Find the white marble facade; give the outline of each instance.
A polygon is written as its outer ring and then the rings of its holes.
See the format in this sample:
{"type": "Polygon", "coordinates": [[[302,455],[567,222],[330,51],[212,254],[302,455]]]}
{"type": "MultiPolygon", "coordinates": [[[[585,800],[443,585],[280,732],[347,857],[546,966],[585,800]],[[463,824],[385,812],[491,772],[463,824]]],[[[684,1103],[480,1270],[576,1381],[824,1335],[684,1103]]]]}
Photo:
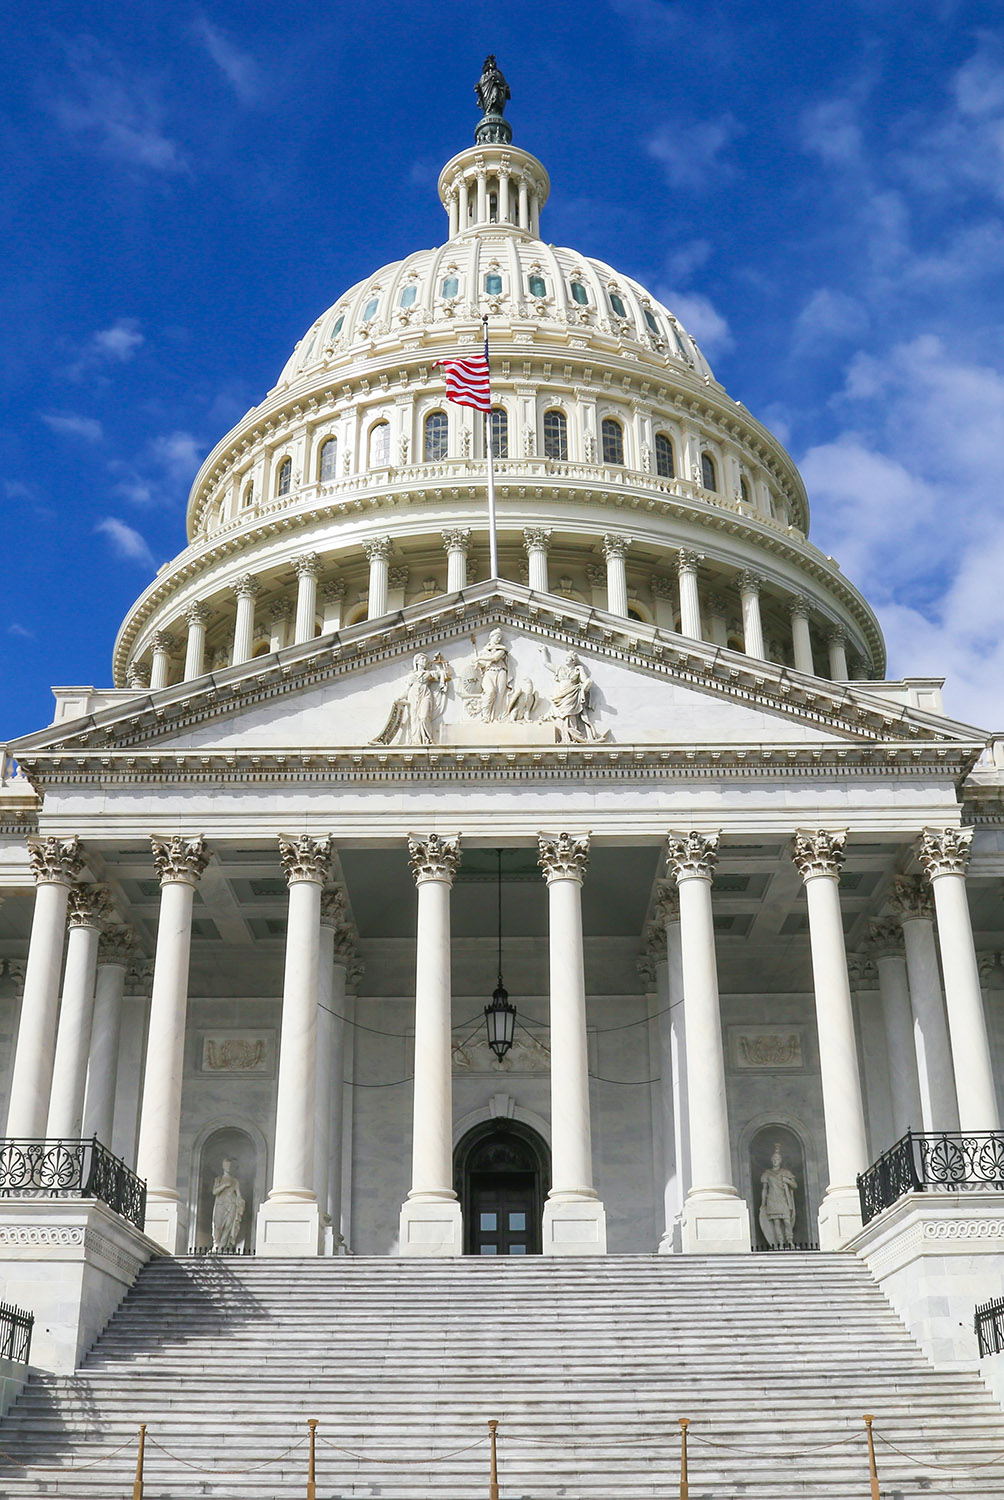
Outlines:
{"type": "Polygon", "coordinates": [[[316,322],[267,397],[208,457],[191,491],[188,544],[135,603],[114,646],[114,687],[59,689],[53,724],[7,747],[0,796],[0,1070],[10,1136],[96,1133],[148,1179],[151,1236],[173,1251],[210,1244],[213,1180],[229,1158],[246,1202],[244,1241],[260,1253],[454,1254],[474,1249],[475,1144],[512,1138],[537,1153],[532,1248],[551,1252],[744,1250],[758,1234],[760,1175],[777,1145],[797,1180],[795,1240],[842,1245],[857,1229],[854,1176],[909,1127],[995,1129],[1004,1075],[1004,758],[992,736],[943,717],[938,679],[886,681],[881,633],[868,603],[808,539],[808,502],[797,470],[774,438],[728,396],[670,311],[611,268],[537,238],[548,176],[528,152],[473,148],[450,162],[440,183],[451,238],[361,282],[316,322]],[[501,579],[487,577],[484,440],[471,411],[446,405],[435,361],[477,341],[482,311],[491,315],[493,397],[507,424],[497,469],[501,579]],[[500,1062],[487,1047],[480,1015],[495,986],[499,857],[505,984],[519,1012],[515,1046],[500,1062]],[[506,185],[507,214],[482,213],[463,185],[481,179],[506,185]]]}

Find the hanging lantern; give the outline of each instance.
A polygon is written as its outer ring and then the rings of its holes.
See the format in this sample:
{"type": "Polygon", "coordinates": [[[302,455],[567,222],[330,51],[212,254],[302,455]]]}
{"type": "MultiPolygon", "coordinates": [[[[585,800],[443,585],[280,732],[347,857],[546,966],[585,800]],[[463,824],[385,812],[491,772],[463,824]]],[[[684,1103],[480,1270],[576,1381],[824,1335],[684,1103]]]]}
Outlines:
{"type": "Polygon", "coordinates": [[[504,987],[502,973],[502,893],[501,850],[497,850],[498,924],[498,982],[491,1001],[484,1010],[489,1046],[497,1058],[501,1061],[513,1045],[516,1016],[516,1008],[509,1000],[508,993],[504,987]]]}

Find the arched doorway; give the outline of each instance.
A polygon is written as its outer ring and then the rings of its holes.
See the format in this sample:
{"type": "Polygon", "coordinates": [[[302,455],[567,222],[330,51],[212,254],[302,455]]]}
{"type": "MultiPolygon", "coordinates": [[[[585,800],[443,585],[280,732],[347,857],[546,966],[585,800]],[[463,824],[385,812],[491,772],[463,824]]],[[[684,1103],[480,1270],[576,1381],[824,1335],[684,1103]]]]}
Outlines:
{"type": "Polygon", "coordinates": [[[541,1224],[544,1200],[549,1186],[549,1157],[546,1144],[534,1129],[513,1120],[487,1122],[466,1133],[455,1151],[455,1186],[462,1205],[465,1230],[465,1253],[479,1255],[525,1255],[541,1253],[541,1224]]]}

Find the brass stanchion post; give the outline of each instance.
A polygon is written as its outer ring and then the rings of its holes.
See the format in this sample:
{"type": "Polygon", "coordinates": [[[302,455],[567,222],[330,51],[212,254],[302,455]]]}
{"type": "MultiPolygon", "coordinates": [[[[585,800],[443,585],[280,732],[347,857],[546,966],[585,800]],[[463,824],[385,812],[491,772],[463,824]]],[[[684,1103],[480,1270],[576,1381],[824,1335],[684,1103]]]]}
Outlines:
{"type": "Polygon", "coordinates": [[[498,1422],[495,1418],[488,1422],[490,1437],[490,1467],[489,1500],[499,1500],[498,1472],[497,1467],[497,1434],[498,1422]]]}
{"type": "Polygon", "coordinates": [[[318,1419],[308,1419],[309,1441],[308,1474],[306,1500],[316,1500],[316,1430],[318,1423],[318,1419]]]}
{"type": "Polygon", "coordinates": [[[681,1462],[679,1500],[688,1500],[689,1494],[687,1432],[689,1424],[689,1419],[678,1419],[681,1430],[681,1462]]]}
{"type": "Polygon", "coordinates": [[[133,1500],[143,1500],[145,1438],[146,1424],[141,1424],[139,1428],[139,1437],[137,1458],[133,1490],[133,1500]]]}
{"type": "Polygon", "coordinates": [[[863,1418],[866,1425],[867,1441],[869,1461],[871,1500],[881,1500],[878,1479],[872,1426],[874,1415],[866,1414],[863,1418]]]}

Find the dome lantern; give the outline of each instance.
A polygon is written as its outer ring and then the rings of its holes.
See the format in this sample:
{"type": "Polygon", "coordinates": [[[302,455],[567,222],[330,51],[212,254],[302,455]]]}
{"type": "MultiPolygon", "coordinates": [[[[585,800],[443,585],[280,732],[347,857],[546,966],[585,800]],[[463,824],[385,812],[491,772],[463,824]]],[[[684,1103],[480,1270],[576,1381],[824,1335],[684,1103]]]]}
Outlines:
{"type": "Polygon", "coordinates": [[[539,238],[539,212],[546,202],[550,188],[549,177],[541,162],[529,153],[512,146],[512,129],[502,112],[511,96],[508,84],[496,64],[494,55],[488,56],[475,92],[484,114],[475,131],[475,145],[457,154],[446,164],[439,177],[438,192],[450,219],[449,238],[490,227],[539,238]]]}

